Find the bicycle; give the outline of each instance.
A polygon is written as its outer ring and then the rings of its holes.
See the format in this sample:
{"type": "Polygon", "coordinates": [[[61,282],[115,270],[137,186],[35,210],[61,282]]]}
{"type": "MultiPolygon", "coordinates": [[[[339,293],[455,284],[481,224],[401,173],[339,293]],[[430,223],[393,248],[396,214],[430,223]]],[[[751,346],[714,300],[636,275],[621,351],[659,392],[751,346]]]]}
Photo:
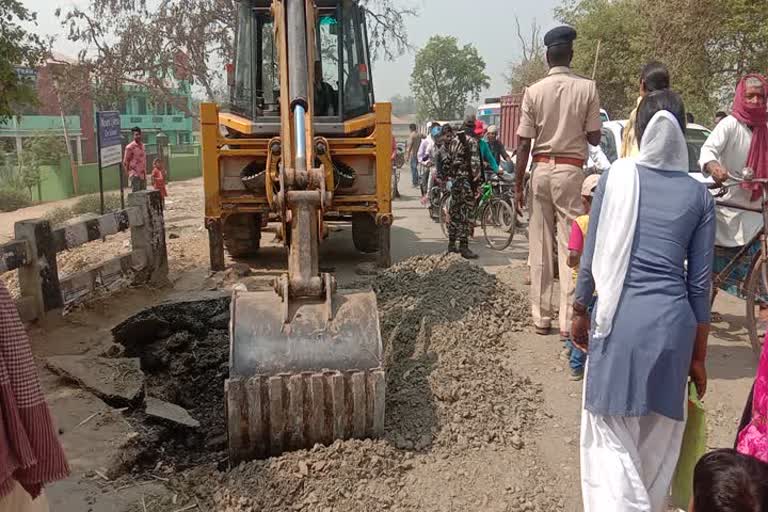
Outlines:
{"type": "Polygon", "coordinates": [[[729,261],[721,271],[713,274],[711,300],[713,304],[719,288],[728,279],[745,257],[750,257],[749,269],[743,283],[738,283],[740,295],[744,294],[746,305],[746,317],[751,346],[756,357],[759,358],[762,348],[762,338],[766,331],[758,332],[768,318],[768,266],[765,261],[768,256],[768,201],[768,179],[757,179],[753,177],[753,171],[747,168],[742,171],[742,177],[729,175],[735,183],[719,185],[711,185],[710,189],[721,189],[715,198],[720,197],[730,188],[746,183],[761,185],[762,197],[762,208],[752,208],[726,201],[716,201],[717,206],[758,213],[763,216],[763,227],[729,261]],[[757,242],[760,242],[758,251],[753,255],[749,256],[749,252],[757,242]]]}
{"type": "Polygon", "coordinates": [[[428,210],[430,218],[436,222],[440,223],[440,209],[443,199],[449,195],[449,191],[448,182],[444,182],[435,176],[433,184],[427,196],[428,210]]]}
{"type": "MultiPolygon", "coordinates": [[[[506,249],[511,243],[515,235],[517,220],[514,208],[504,195],[497,194],[501,186],[499,177],[495,175],[490,179],[484,181],[480,188],[480,194],[472,211],[471,218],[475,227],[479,222],[483,230],[484,238],[489,248],[499,251],[506,249]]],[[[446,193],[443,198],[439,209],[441,226],[444,236],[448,237],[448,226],[450,218],[450,193],[446,193]]],[[[450,181],[445,188],[450,192],[450,181]]]]}

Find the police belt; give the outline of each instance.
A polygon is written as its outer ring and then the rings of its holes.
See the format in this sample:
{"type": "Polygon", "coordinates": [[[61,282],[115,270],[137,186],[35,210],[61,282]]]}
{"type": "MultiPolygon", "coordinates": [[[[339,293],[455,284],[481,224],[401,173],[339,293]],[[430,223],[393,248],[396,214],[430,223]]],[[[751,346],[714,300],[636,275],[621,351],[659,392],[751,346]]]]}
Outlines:
{"type": "Polygon", "coordinates": [[[546,154],[533,155],[533,163],[553,163],[556,165],[569,165],[579,167],[583,167],[585,162],[583,159],[561,156],[557,156],[546,154]]]}

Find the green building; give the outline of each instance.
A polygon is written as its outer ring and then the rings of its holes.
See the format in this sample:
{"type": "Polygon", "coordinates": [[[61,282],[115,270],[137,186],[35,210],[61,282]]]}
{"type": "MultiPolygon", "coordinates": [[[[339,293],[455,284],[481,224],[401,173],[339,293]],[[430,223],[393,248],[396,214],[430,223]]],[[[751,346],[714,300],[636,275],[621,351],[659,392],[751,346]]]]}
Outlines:
{"type": "Polygon", "coordinates": [[[192,144],[193,118],[187,115],[179,106],[184,105],[190,111],[192,107],[191,88],[189,82],[181,82],[179,87],[173,93],[173,101],[156,101],[145,88],[133,85],[124,86],[125,98],[120,107],[122,130],[126,141],[130,141],[130,131],[134,126],[142,129],[145,144],[152,145],[157,144],[157,135],[161,133],[166,135],[169,145],[183,145],[192,144]]]}
{"type": "MultiPolygon", "coordinates": [[[[72,61],[65,56],[57,55],[55,61],[50,61],[35,69],[17,67],[16,72],[32,83],[37,93],[38,103],[20,109],[17,116],[0,122],[0,152],[22,157],[26,146],[24,140],[42,135],[53,135],[69,141],[75,166],[64,156],[59,165],[46,165],[41,168],[42,183],[32,194],[33,201],[51,201],[98,191],[96,113],[99,109],[92,100],[84,98],[78,105],[65,106],[60,103],[54,84],[56,67],[72,61]]],[[[189,82],[181,81],[178,86],[173,85],[170,100],[158,101],[146,88],[130,84],[124,84],[124,96],[119,108],[124,145],[132,139],[130,130],[134,127],[142,128],[149,166],[160,153],[157,143],[159,135],[167,146],[162,152],[171,180],[183,180],[201,175],[200,151],[193,136],[194,120],[188,113],[192,109],[191,87],[189,82]]],[[[105,190],[119,189],[120,177],[117,165],[103,170],[105,190]]],[[[114,107],[106,107],[102,110],[114,110],[114,107]]],[[[0,189],[5,184],[0,180],[0,189]]]]}

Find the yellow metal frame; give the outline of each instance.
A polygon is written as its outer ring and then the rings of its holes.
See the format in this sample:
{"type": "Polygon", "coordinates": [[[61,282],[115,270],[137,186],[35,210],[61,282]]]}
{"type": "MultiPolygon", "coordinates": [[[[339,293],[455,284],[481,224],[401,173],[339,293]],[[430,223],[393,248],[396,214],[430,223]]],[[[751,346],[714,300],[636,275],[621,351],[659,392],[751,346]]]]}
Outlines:
{"type": "MultiPolygon", "coordinates": [[[[283,155],[287,149],[282,138],[231,138],[221,135],[219,126],[224,125],[234,129],[230,123],[236,116],[226,113],[219,113],[216,104],[203,103],[200,108],[202,157],[205,194],[205,214],[207,218],[217,218],[239,212],[266,212],[272,202],[271,193],[273,181],[277,178],[277,168],[282,157],[272,155],[269,148],[275,143],[280,143],[283,155]],[[220,160],[233,157],[249,157],[267,159],[267,195],[259,197],[247,192],[239,196],[222,195],[220,187],[220,160]],[[235,145],[239,149],[224,149],[235,145]]],[[[391,103],[377,103],[374,107],[374,112],[348,122],[354,126],[368,125],[373,120],[373,129],[368,136],[326,138],[330,151],[330,157],[359,156],[369,156],[376,159],[376,194],[334,196],[334,202],[325,211],[333,213],[350,213],[364,211],[373,213],[384,222],[391,219],[391,160],[392,146],[391,103]]],[[[332,172],[328,159],[320,158],[331,176],[332,172]]],[[[362,131],[356,128],[350,132],[362,131]]]]}

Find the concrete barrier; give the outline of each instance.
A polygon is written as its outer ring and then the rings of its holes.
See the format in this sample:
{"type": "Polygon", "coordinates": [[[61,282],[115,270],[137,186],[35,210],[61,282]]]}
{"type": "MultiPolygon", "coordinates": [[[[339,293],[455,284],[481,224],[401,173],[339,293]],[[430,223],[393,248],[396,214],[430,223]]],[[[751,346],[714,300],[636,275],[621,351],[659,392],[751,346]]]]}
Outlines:
{"type": "Polygon", "coordinates": [[[48,313],[80,302],[96,290],[119,287],[121,283],[162,285],[167,282],[168,266],[162,201],[158,191],[144,191],[129,194],[126,209],[99,216],[78,219],[54,230],[46,219],[23,220],[15,224],[15,239],[0,246],[0,273],[18,271],[21,296],[17,303],[22,318],[26,321],[41,319],[48,313]],[[57,254],[129,229],[131,233],[131,251],[64,278],[59,277],[57,262],[57,254]]]}

